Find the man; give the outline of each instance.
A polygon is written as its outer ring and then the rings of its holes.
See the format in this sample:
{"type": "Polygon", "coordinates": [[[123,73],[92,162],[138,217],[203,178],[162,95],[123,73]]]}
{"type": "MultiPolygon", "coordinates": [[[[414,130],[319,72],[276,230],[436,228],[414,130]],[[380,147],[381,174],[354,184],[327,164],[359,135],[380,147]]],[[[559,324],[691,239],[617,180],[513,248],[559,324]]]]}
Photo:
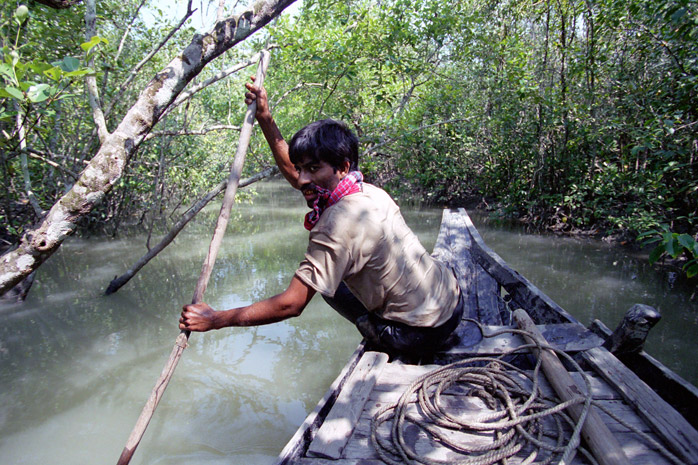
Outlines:
{"type": "Polygon", "coordinates": [[[247,83],[246,103],[257,102],[256,117],[282,174],[294,188],[300,190],[312,210],[307,214],[304,225],[310,231],[308,249],[287,290],[273,297],[244,307],[217,312],[205,303],[185,305],[180,318],[180,330],[205,331],[231,326],[261,325],[299,316],[316,291],[338,312],[353,323],[374,348],[396,354],[424,355],[434,352],[457,327],[464,309],[458,285],[451,269],[431,257],[405,223],[397,206],[385,191],[364,182],[358,168],[358,140],[345,124],[329,119],[310,124],[296,133],[287,145],[270,113],[265,90],[247,83]]]}

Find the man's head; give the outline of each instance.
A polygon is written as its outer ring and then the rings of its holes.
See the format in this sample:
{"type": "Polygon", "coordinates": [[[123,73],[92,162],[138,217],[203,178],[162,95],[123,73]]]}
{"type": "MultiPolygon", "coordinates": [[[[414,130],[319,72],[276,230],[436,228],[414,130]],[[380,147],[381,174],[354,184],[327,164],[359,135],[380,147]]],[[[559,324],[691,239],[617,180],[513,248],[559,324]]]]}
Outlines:
{"type": "Polygon", "coordinates": [[[291,162],[296,165],[303,161],[323,161],[329,164],[336,170],[341,169],[348,161],[350,171],[358,170],[358,139],[346,124],[330,119],[326,119],[309,124],[297,132],[292,138],[289,145],[289,154],[291,162]]]}
{"type": "Polygon", "coordinates": [[[328,119],[312,123],[299,131],[293,136],[289,145],[289,158],[296,168],[298,172],[300,188],[308,206],[312,207],[318,197],[318,188],[332,192],[338,184],[350,171],[358,169],[358,140],[349,128],[343,123],[328,119]]]}

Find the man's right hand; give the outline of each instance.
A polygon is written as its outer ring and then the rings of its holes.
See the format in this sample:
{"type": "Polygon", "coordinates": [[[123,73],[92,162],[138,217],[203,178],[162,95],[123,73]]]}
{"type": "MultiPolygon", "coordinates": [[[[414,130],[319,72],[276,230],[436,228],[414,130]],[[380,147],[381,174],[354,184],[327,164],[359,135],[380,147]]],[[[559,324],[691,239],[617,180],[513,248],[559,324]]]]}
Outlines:
{"type": "Polygon", "coordinates": [[[257,104],[255,116],[258,120],[266,118],[271,118],[271,114],[268,102],[267,94],[264,87],[254,85],[255,77],[253,76],[250,83],[246,83],[245,85],[248,91],[245,94],[245,103],[248,105],[256,101],[257,104]]]}
{"type": "Polygon", "coordinates": [[[186,330],[200,332],[208,331],[214,329],[218,329],[216,316],[217,312],[204,302],[187,305],[183,306],[183,310],[179,322],[179,326],[180,330],[186,330]]]}

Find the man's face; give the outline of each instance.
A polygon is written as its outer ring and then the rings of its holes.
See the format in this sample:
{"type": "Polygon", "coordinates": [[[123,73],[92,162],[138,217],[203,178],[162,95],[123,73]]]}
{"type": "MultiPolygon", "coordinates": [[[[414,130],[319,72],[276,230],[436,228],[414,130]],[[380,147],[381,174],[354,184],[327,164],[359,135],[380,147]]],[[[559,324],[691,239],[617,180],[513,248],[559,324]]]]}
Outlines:
{"type": "Polygon", "coordinates": [[[346,169],[336,170],[328,163],[324,161],[313,160],[305,156],[299,163],[295,165],[299,175],[299,181],[300,189],[309,207],[311,207],[318,195],[316,187],[318,187],[332,191],[336,188],[340,180],[345,177],[349,170],[349,164],[346,163],[346,169]]]}

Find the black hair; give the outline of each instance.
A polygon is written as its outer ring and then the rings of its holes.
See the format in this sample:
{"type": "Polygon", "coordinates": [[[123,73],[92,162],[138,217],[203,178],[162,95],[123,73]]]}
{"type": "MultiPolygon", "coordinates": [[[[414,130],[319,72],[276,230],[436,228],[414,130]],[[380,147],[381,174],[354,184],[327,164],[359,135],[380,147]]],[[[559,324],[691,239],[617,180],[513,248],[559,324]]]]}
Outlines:
{"type": "Polygon", "coordinates": [[[324,161],[331,165],[335,170],[341,169],[345,161],[349,161],[350,171],[358,170],[358,139],[345,123],[330,119],[325,119],[309,124],[297,132],[292,138],[289,145],[289,156],[292,163],[297,164],[306,157],[314,161],[324,161]]]}

